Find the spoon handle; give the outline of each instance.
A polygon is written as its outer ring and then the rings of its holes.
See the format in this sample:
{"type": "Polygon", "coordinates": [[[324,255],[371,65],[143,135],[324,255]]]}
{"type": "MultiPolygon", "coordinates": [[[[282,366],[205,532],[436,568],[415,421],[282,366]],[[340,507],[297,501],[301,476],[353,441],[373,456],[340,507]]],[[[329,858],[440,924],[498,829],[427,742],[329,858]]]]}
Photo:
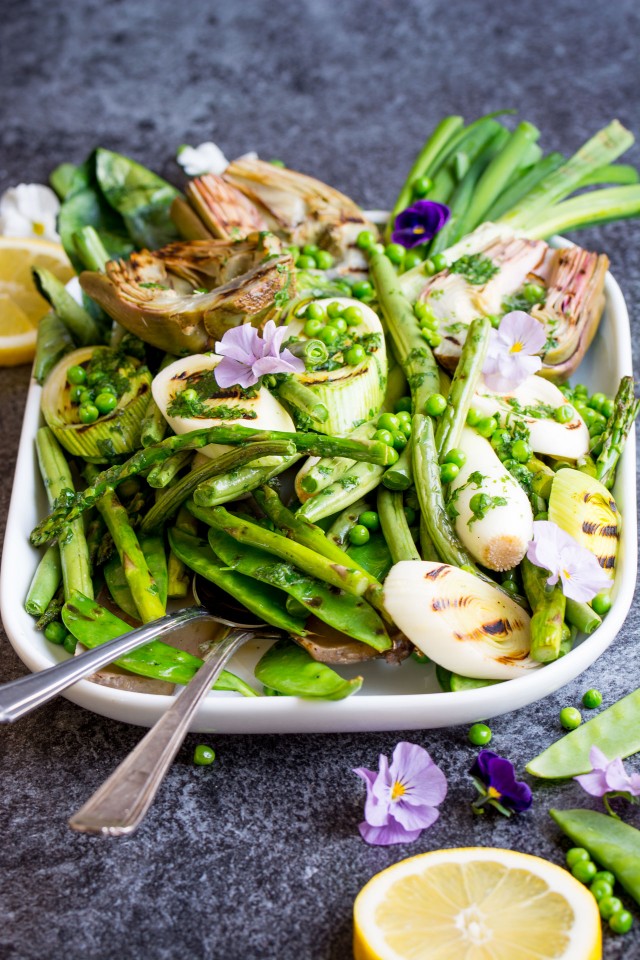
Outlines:
{"type": "Polygon", "coordinates": [[[46,702],[79,680],[90,675],[135,648],[167,634],[186,623],[201,619],[213,619],[203,607],[189,607],[168,615],[113,639],[91,650],[80,654],[54,666],[0,686],[0,723],[12,722],[46,702]]]}
{"type": "Polygon", "coordinates": [[[224,665],[245,641],[255,635],[255,631],[233,630],[217,644],[213,652],[168,709],[134,749],[86,803],[69,819],[69,826],[79,832],[109,836],[124,836],[133,832],[144,817],[189,728],[190,723],[199,705],[208,693],[224,665]]]}

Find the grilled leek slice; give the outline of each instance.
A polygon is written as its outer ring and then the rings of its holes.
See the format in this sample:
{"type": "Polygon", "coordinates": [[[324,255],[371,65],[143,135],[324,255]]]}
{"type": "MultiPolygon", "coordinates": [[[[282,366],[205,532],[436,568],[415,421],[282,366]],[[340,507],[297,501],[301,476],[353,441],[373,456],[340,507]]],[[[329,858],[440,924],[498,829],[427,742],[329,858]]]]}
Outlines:
{"type": "Polygon", "coordinates": [[[576,470],[566,468],[559,471],[554,478],[549,499],[549,519],[571,535],[582,546],[586,547],[595,555],[604,571],[614,579],[621,526],[621,516],[611,492],[595,478],[576,470]]]}
{"type": "MultiPolygon", "coordinates": [[[[214,370],[223,358],[214,354],[198,354],[179,359],[159,372],[153,380],[152,389],[154,399],[168,423],[177,435],[199,429],[220,425],[238,424],[266,430],[296,431],[292,419],[276,398],[264,387],[244,393],[236,387],[223,390],[216,384],[214,370]]],[[[231,448],[220,444],[209,444],[200,452],[214,459],[231,448]]],[[[265,457],[252,465],[275,465],[282,459],[278,457],[265,457]]]]}
{"type": "MultiPolygon", "coordinates": [[[[374,311],[359,300],[333,297],[315,301],[320,307],[327,308],[330,303],[338,303],[343,309],[353,305],[359,309],[363,320],[356,326],[349,328],[343,341],[330,346],[328,362],[295,376],[312,391],[329,412],[329,418],[323,422],[311,420],[313,430],[335,436],[345,436],[363,422],[372,418],[379,410],[384,400],[387,377],[387,360],[384,334],[380,320],[374,311]],[[348,348],[354,341],[365,346],[366,355],[363,361],[354,366],[349,365],[344,358],[348,348]]],[[[290,336],[303,340],[307,339],[304,330],[305,318],[294,315],[287,320],[290,336]]]]}
{"type": "Polygon", "coordinates": [[[468,677],[490,680],[502,680],[515,678],[541,666],[529,657],[530,639],[530,617],[520,606],[496,587],[457,567],[434,561],[401,561],[393,566],[384,583],[384,605],[395,623],[414,645],[436,663],[453,672],[468,677]]]}

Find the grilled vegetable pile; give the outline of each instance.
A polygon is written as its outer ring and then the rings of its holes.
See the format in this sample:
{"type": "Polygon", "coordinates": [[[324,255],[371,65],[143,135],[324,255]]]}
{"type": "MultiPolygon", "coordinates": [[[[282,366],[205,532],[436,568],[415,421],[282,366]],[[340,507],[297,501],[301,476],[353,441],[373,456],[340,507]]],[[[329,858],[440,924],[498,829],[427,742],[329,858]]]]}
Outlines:
{"type": "MultiPolygon", "coordinates": [[[[74,297],[43,270],[35,280],[52,307],[35,362],[45,422],[35,441],[51,511],[30,536],[44,550],[25,604],[51,643],[92,646],[164,614],[168,601],[189,602],[193,572],[208,578],[285,635],[257,664],[256,677],[264,693],[338,699],[360,690],[362,679],[344,681],[331,666],[379,658],[398,663],[415,651],[422,662],[434,661],[443,690],[461,690],[518,677],[568,653],[580,634],[594,632],[611,605],[622,519],[612,491],[620,455],[639,408],[630,376],[595,393],[569,382],[596,333],[603,309],[607,256],[575,246],[557,249],[547,242],[551,233],[640,214],[640,187],[635,169],[614,163],[634,139],[616,120],[568,159],[538,147],[539,131],[524,121],[511,132],[493,115],[465,125],[459,116],[443,119],[425,144],[381,233],[348,197],[308,176],[246,156],[187,183],[184,194],[132,161],[100,148],[77,169],[66,164],[51,176],[62,201],[59,233],[80,277],[82,295],[74,297]]],[[[103,682],[187,682],[202,661],[194,653],[155,642],[128,655],[103,682]]],[[[225,671],[217,686],[253,697],[257,690],[225,671]]]]}

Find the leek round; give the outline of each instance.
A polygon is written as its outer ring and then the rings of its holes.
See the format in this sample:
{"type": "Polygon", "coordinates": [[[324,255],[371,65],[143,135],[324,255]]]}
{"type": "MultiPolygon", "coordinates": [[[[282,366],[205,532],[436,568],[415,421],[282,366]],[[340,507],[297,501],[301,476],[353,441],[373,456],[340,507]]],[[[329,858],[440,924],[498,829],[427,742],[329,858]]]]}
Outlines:
{"type": "Polygon", "coordinates": [[[393,566],[384,583],[384,605],[394,622],[414,645],[436,663],[448,670],[467,677],[490,680],[514,679],[542,666],[530,658],[530,617],[520,606],[496,587],[459,568],[439,562],[410,560],[397,563],[393,566]]]}
{"type": "Polygon", "coordinates": [[[554,477],[549,500],[549,520],[555,523],[595,555],[602,569],[613,579],[615,572],[621,525],[621,516],[611,492],[595,478],[577,470],[566,468],[559,471],[554,477]]]}

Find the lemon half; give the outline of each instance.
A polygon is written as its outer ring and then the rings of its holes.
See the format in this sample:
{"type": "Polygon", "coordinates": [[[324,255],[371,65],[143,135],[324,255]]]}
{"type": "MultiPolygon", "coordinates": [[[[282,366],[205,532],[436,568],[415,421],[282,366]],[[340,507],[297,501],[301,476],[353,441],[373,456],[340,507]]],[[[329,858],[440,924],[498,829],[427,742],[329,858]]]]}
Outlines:
{"type": "Polygon", "coordinates": [[[58,244],[34,238],[20,238],[0,236],[0,366],[12,366],[30,361],[34,356],[38,323],[49,309],[49,305],[36,290],[31,275],[32,266],[46,267],[65,284],[75,273],[62,247],[58,244]]]}
{"type": "Polygon", "coordinates": [[[357,896],[354,907],[354,960],[602,960],[600,916],[596,902],[590,891],[565,870],[541,858],[498,848],[465,848],[434,851],[405,860],[375,875],[357,896]]]}

